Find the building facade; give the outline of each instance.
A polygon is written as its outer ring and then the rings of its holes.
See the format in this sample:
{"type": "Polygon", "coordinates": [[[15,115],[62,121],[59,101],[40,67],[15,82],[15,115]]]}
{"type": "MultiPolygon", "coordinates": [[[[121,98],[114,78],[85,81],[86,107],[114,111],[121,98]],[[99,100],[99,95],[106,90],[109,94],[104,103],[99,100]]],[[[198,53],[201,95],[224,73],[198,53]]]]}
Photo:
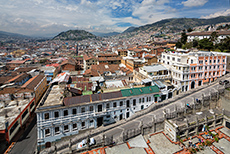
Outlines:
{"type": "Polygon", "coordinates": [[[171,74],[172,78],[172,83],[179,91],[179,88],[181,92],[190,90],[191,89],[195,88],[198,86],[202,86],[203,84],[212,82],[226,73],[226,68],[227,56],[218,54],[215,54],[211,52],[200,51],[198,52],[183,53],[175,52],[168,52],[162,53],[160,61],[161,64],[168,68],[171,74]]]}
{"type": "Polygon", "coordinates": [[[63,137],[72,135],[77,134],[87,129],[91,129],[99,127],[102,125],[107,125],[118,121],[124,119],[128,118],[134,114],[138,111],[148,108],[152,103],[158,103],[160,90],[157,86],[142,87],[138,88],[124,89],[119,91],[113,92],[72,97],[67,97],[63,99],[62,94],[61,95],[62,89],[57,85],[55,85],[49,90],[50,92],[46,100],[47,101],[42,102],[36,111],[37,117],[37,138],[38,148],[43,149],[45,145],[55,141],[59,140],[63,137]],[[60,98],[60,101],[57,101],[57,98],[60,98]]]}

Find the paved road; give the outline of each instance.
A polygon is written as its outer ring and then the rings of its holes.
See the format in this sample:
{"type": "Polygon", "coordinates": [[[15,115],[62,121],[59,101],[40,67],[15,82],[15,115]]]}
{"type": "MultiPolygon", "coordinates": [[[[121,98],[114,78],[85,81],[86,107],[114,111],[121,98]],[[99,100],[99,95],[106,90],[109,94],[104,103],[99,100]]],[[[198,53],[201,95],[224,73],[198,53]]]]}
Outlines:
{"type": "MultiPolygon", "coordinates": [[[[221,87],[218,82],[214,83],[216,84],[210,85],[206,88],[196,92],[170,104],[164,107],[158,109],[140,117],[139,117],[132,121],[130,121],[118,127],[105,132],[106,135],[109,136],[113,135],[114,140],[115,139],[117,138],[121,135],[122,131],[120,130],[128,129],[132,129],[137,128],[138,124],[139,126],[140,121],[143,121],[143,124],[148,123],[152,120],[153,115],[155,115],[157,119],[158,118],[162,118],[163,116],[163,112],[166,108],[166,110],[174,111],[175,110],[175,106],[176,104],[177,108],[181,108],[184,103],[189,103],[194,101],[194,97],[196,100],[196,98],[200,99],[202,98],[202,94],[206,95],[210,93],[210,91],[214,91],[221,87]]],[[[227,80],[230,80],[230,77],[228,77],[227,80]]]]}
{"type": "Polygon", "coordinates": [[[34,118],[30,125],[29,125],[27,129],[23,135],[16,143],[12,150],[11,149],[10,154],[30,154],[34,153],[35,149],[36,149],[37,141],[36,123],[36,118],[34,118]]]}

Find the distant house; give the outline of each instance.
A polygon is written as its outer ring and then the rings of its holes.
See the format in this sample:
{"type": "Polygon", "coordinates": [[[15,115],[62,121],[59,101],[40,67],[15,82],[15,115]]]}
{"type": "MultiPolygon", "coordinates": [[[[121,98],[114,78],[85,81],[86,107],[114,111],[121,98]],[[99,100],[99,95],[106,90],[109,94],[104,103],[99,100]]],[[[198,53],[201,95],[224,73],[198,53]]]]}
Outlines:
{"type": "Polygon", "coordinates": [[[91,65],[97,65],[97,61],[98,62],[96,57],[95,57],[91,55],[84,55],[83,58],[84,66],[84,70],[86,70],[91,68],[91,65]]]}
{"type": "Polygon", "coordinates": [[[7,69],[8,67],[12,68],[15,68],[20,66],[24,64],[26,64],[24,63],[28,60],[12,60],[14,61],[7,62],[6,65],[7,69]]]}
{"type": "Polygon", "coordinates": [[[19,85],[20,86],[24,84],[24,83],[30,79],[30,75],[26,74],[27,73],[24,73],[20,74],[16,76],[5,82],[6,84],[13,83],[15,84],[13,85],[19,85]]]}
{"type": "Polygon", "coordinates": [[[69,59],[64,61],[61,63],[61,70],[65,72],[75,71],[76,69],[76,61],[73,59],[69,59]]]}
{"type": "MultiPolygon", "coordinates": [[[[194,41],[192,40],[196,39],[200,40],[205,38],[209,39],[211,35],[213,32],[214,31],[210,31],[206,32],[192,32],[188,34],[186,35],[188,35],[187,40],[189,42],[194,41]]],[[[218,40],[224,39],[228,36],[229,38],[230,34],[230,31],[216,31],[218,36],[218,40]]]]}
{"type": "Polygon", "coordinates": [[[35,94],[35,104],[37,104],[40,99],[47,88],[47,81],[45,75],[38,75],[30,79],[24,84],[20,87],[24,89],[29,89],[33,91],[35,94]]]}

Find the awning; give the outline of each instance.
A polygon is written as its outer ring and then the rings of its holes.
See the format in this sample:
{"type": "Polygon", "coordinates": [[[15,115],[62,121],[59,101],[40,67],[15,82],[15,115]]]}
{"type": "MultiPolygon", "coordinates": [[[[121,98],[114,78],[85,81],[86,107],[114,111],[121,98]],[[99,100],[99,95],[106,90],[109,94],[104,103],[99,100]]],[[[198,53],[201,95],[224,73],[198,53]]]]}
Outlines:
{"type": "Polygon", "coordinates": [[[160,97],[160,95],[159,94],[155,94],[154,97],[160,97]]]}

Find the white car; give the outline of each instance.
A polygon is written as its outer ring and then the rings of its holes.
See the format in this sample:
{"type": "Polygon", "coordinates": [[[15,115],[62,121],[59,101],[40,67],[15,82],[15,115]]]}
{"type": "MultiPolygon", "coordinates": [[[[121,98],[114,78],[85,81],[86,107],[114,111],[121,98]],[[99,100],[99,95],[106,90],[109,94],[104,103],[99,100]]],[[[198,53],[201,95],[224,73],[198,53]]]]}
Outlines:
{"type": "MultiPolygon", "coordinates": [[[[87,145],[86,139],[82,140],[82,142],[78,143],[77,144],[77,149],[80,149],[86,147],[87,145]]],[[[90,146],[96,144],[96,143],[94,138],[90,138],[90,143],[89,144],[90,146]]]]}

